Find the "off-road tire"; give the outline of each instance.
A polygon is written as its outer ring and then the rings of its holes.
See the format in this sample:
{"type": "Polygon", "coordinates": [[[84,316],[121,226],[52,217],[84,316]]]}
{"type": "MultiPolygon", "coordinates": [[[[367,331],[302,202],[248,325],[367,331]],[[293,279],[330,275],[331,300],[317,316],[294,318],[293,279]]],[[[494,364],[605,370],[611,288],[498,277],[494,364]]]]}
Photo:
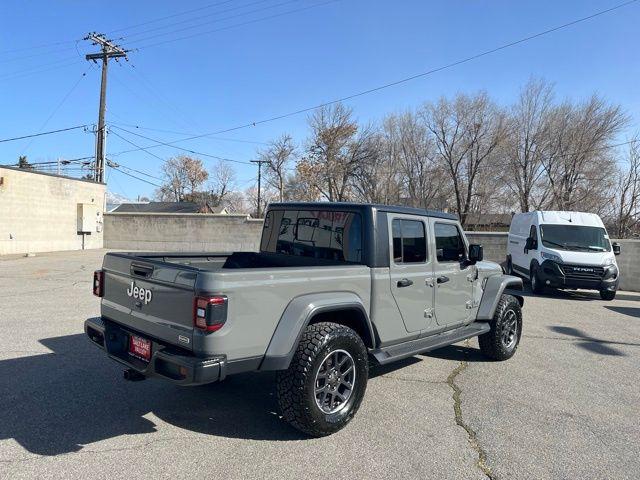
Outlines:
{"type": "Polygon", "coordinates": [[[600,290],[600,295],[603,300],[609,301],[614,300],[616,295],[616,291],[604,290],[600,290]]]}
{"type": "Polygon", "coordinates": [[[362,340],[354,330],[346,326],[330,322],[322,322],[310,325],[305,329],[288,369],[277,372],[276,377],[278,403],[284,419],[297,429],[311,436],[318,437],[325,436],[336,432],[342,428],[353,418],[359,407],[364,396],[367,384],[369,367],[367,350],[362,340]],[[347,351],[351,356],[354,364],[355,376],[351,394],[340,410],[334,413],[324,413],[316,402],[315,390],[317,373],[326,357],[332,352],[337,350],[347,351]]]}
{"type": "Polygon", "coordinates": [[[536,264],[532,264],[530,271],[530,281],[531,289],[534,294],[540,294],[544,293],[544,287],[537,275],[538,266],[536,264]]]}
{"type": "Polygon", "coordinates": [[[490,331],[479,336],[478,340],[481,352],[486,356],[492,359],[500,361],[506,360],[512,357],[516,352],[522,333],[522,316],[520,303],[514,296],[502,294],[493,317],[490,323],[490,331]],[[515,318],[515,337],[512,344],[506,344],[504,340],[505,327],[515,318]]]}

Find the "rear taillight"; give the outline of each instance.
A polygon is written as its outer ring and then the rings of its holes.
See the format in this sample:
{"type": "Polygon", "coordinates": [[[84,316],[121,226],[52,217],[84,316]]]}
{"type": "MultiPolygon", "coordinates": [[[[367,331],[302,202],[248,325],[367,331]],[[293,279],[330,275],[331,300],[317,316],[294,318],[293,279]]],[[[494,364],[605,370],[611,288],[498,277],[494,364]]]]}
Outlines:
{"type": "Polygon", "coordinates": [[[100,270],[94,271],[93,284],[93,294],[99,297],[103,297],[104,293],[104,271],[100,270]]]}
{"type": "Polygon", "coordinates": [[[217,295],[208,297],[196,297],[194,308],[194,323],[195,327],[208,332],[214,332],[222,328],[226,321],[228,300],[226,296],[217,295]]]}

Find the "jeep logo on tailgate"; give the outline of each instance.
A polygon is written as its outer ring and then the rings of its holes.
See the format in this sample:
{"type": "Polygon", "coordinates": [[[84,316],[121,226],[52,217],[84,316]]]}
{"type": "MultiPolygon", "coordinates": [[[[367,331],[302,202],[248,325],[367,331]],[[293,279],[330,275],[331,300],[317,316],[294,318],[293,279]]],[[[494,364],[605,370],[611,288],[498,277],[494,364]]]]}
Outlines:
{"type": "Polygon", "coordinates": [[[143,301],[145,305],[151,302],[152,298],[152,290],[136,286],[134,281],[132,281],[129,287],[126,292],[128,296],[143,301]]]}

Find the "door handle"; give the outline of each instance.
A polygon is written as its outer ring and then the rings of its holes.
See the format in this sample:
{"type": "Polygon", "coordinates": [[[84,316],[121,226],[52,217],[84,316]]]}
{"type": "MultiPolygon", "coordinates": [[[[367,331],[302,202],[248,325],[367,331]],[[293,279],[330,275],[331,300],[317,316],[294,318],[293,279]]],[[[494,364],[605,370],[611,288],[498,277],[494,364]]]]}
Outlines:
{"type": "Polygon", "coordinates": [[[445,276],[440,276],[438,277],[437,277],[436,281],[438,284],[442,284],[447,282],[451,279],[449,277],[445,276]]]}
{"type": "Polygon", "coordinates": [[[397,287],[403,288],[401,287],[407,287],[413,285],[413,281],[405,278],[400,280],[397,283],[397,287]]]}

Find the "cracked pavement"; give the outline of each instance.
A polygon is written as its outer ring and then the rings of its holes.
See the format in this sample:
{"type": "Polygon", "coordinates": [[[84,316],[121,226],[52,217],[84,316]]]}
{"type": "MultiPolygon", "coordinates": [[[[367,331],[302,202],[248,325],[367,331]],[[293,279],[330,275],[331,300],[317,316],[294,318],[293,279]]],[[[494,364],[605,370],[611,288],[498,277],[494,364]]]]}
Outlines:
{"type": "Polygon", "coordinates": [[[98,314],[98,300],[90,294],[92,271],[100,266],[103,251],[44,253],[32,258],[0,256],[0,478],[123,478],[138,477],[219,478],[394,478],[481,479],[580,478],[633,479],[640,477],[640,423],[637,419],[640,391],[637,381],[640,362],[640,294],[621,292],[614,302],[603,302],[596,293],[562,293],[547,297],[526,297],[524,337],[515,358],[501,363],[487,361],[479,353],[475,339],[384,367],[374,367],[362,408],[348,427],[332,437],[308,440],[278,418],[271,373],[234,376],[219,384],[194,388],[180,388],[156,379],[133,383],[122,380],[122,369],[86,340],[82,331],[84,318],[98,314]]]}

